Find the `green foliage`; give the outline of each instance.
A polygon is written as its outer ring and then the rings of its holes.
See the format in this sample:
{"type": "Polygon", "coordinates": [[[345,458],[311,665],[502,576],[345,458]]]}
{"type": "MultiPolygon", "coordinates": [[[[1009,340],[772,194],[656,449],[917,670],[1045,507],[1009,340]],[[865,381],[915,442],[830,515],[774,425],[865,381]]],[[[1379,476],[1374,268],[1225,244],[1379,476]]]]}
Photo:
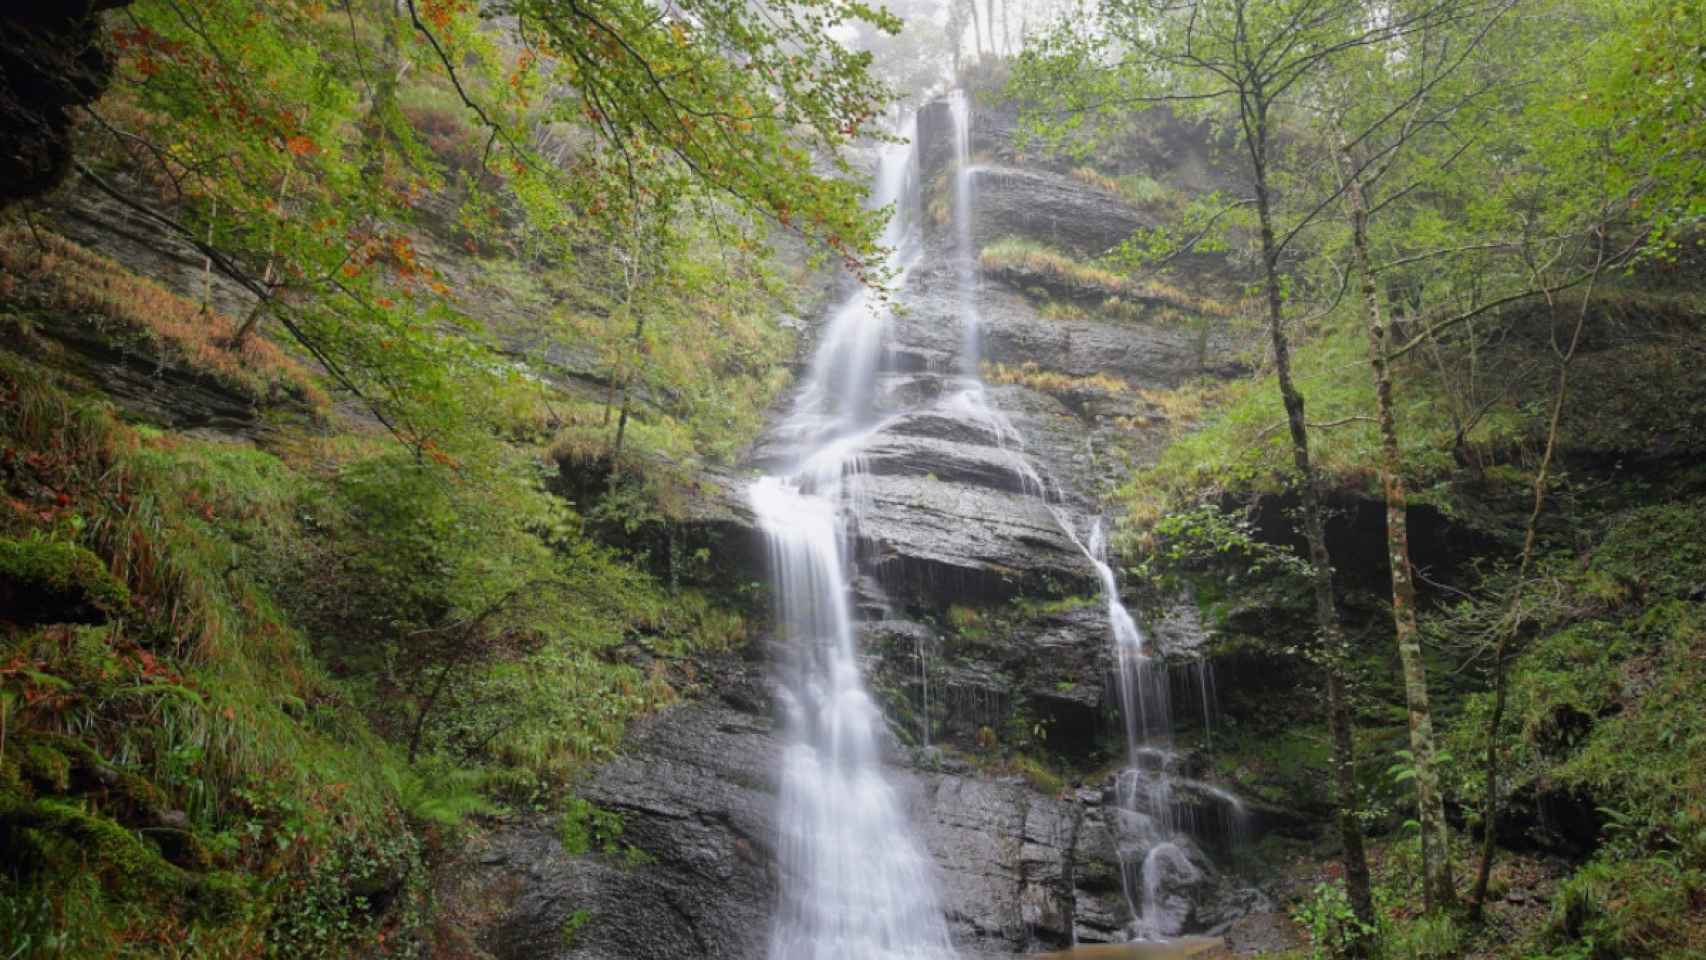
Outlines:
{"type": "Polygon", "coordinates": [[[1655,235],[1648,247],[1661,256],[1675,257],[1681,244],[1699,241],[1695,235],[1706,216],[1706,168],[1698,160],[1706,148],[1706,68],[1699,51],[1706,47],[1706,14],[1697,5],[1676,0],[1643,0],[1636,3],[1595,3],[1594,12],[1606,18],[1604,30],[1588,50],[1582,69],[1588,80],[1587,91],[1563,107],[1589,134],[1608,138],[1611,158],[1605,169],[1608,192],[1634,196],[1643,213],[1654,220],[1655,235]]]}
{"type": "Polygon", "coordinates": [[[106,954],[141,930],[220,955],[241,942],[266,942],[283,956],[334,956],[375,930],[378,919],[352,899],[351,888],[381,876],[398,911],[418,898],[419,841],[405,827],[382,772],[393,760],[317,668],[262,586],[269,569],[250,560],[281,544],[265,538],[289,527],[292,480],[276,459],[250,450],[170,440],[121,427],[104,407],[75,403],[8,362],[0,371],[10,403],[0,410],[0,439],[19,456],[0,475],[10,499],[34,506],[0,521],[7,542],[39,542],[47,530],[61,531],[123,585],[132,600],[100,627],[51,626],[9,634],[0,675],[7,733],[0,763],[0,841],[11,869],[0,886],[0,899],[16,905],[19,942],[49,943],[30,919],[37,903],[80,916],[78,935],[53,947],[72,955],[106,954]]]}
{"type": "MultiPolygon", "coordinates": [[[[1010,769],[1024,779],[1032,788],[1049,795],[1058,795],[1067,787],[1067,781],[1060,773],[1052,769],[1045,762],[1027,754],[1019,754],[1006,762],[1010,769]]],[[[1046,737],[1046,731],[1040,731],[1035,738],[1040,739],[1046,737]]]]}
{"type": "Polygon", "coordinates": [[[1393,960],[1453,960],[1464,955],[1465,931],[1450,914],[1438,912],[1416,916],[1405,921],[1390,923],[1382,937],[1382,954],[1393,960]]]}
{"type": "MultiPolygon", "coordinates": [[[[1706,564],[1696,547],[1704,513],[1698,498],[1620,510],[1578,534],[1577,548],[1543,557],[1526,591],[1522,615],[1534,635],[1510,663],[1508,714],[1514,725],[1501,749],[1503,789],[1518,795],[1573,796],[1596,807],[1602,828],[1591,860],[1571,873],[1558,889],[1547,925],[1518,942],[1527,955],[1580,958],[1683,956],[1700,941],[1699,904],[1706,893],[1706,812],[1694,798],[1706,795],[1706,716],[1697,693],[1706,678],[1706,619],[1696,595],[1706,564]]],[[[1473,693],[1447,734],[1458,755],[1483,755],[1488,696],[1473,693]]],[[[1478,765],[1458,767],[1457,794],[1477,805],[1485,788],[1478,765]]],[[[1467,602],[1440,627],[1476,632],[1476,605],[1467,602]]],[[[1499,587],[1482,602],[1501,618],[1507,603],[1499,587]]]]}
{"type": "Polygon", "coordinates": [[[1202,504],[1193,508],[1163,515],[1147,530],[1149,549],[1137,570],[1140,576],[1169,586],[1179,585],[1190,571],[1236,563],[1238,576],[1260,580],[1275,575],[1303,576],[1308,572],[1305,562],[1292,551],[1256,539],[1250,518],[1227,513],[1212,505],[1202,504]]]}
{"type": "MultiPolygon", "coordinates": [[[[1634,509],[1613,521],[1586,563],[1566,554],[1542,564],[1544,581],[1529,590],[1534,597],[1527,612],[1542,632],[1512,664],[1509,713],[1518,727],[1507,758],[1507,781],[1515,786],[1535,783],[1587,792],[1614,814],[1619,845],[1630,854],[1656,846],[1706,850],[1706,811],[1672,801],[1706,790],[1706,715],[1689,692],[1706,679],[1698,655],[1706,641],[1706,620],[1688,595],[1704,570],[1694,535],[1702,522],[1699,502],[1634,509]]],[[[1484,695],[1471,696],[1452,738],[1459,755],[1479,755],[1487,701],[1484,695]]],[[[1473,797],[1484,787],[1474,769],[1466,771],[1461,788],[1473,797]]]]}
{"type": "MultiPolygon", "coordinates": [[[[8,940],[75,955],[106,952],[128,930],[166,931],[216,956],[246,938],[287,956],[342,957],[421,919],[424,846],[452,838],[469,816],[495,810],[494,796],[547,804],[574,765],[610,753],[629,718],[673,695],[663,676],[629,665],[616,651],[631,642],[657,659],[734,646],[745,638],[741,615],[699,592],[672,592],[579,531],[578,517],[542,488],[538,462],[493,438],[467,436],[418,459],[393,447],[343,440],[285,445],[315,472],[251,447],[196,442],[119,425],[105,407],[72,401],[23,367],[4,361],[0,440],[14,453],[0,469],[7,497],[28,507],[0,518],[0,546],[11,573],[80,582],[107,599],[105,625],[13,632],[0,656],[0,845],[18,869],[0,883],[8,940]],[[77,939],[57,938],[42,915],[86,911],[77,939]],[[341,668],[361,668],[341,683],[323,674],[304,632],[341,668]],[[401,758],[422,716],[416,763],[401,758]]],[[[617,855],[639,864],[646,854],[622,843],[617,855]]]]}
{"type": "Polygon", "coordinates": [[[1300,902],[1292,908],[1292,917],[1306,930],[1310,940],[1312,960],[1336,960],[1353,955],[1354,945],[1377,932],[1366,927],[1355,916],[1342,883],[1323,883],[1317,885],[1309,898],[1300,902]]]}
{"type": "Polygon", "coordinates": [[[595,853],[617,858],[629,867],[638,866],[652,862],[654,858],[642,849],[622,841],[624,826],[621,816],[617,813],[603,809],[582,798],[569,797],[558,823],[558,838],[567,853],[578,856],[595,853]]]}
{"type": "Polygon", "coordinates": [[[498,807],[480,791],[486,785],[480,771],[453,767],[441,762],[429,762],[415,767],[393,765],[385,767],[384,774],[396,794],[399,809],[412,821],[452,829],[458,827],[472,815],[494,813],[498,807]]]}
{"type": "Polygon", "coordinates": [[[566,948],[572,948],[579,933],[593,918],[592,912],[585,908],[580,908],[573,911],[565,918],[561,930],[561,944],[566,948]]]}
{"type": "Polygon", "coordinates": [[[1699,916],[1699,902],[1706,889],[1706,874],[1697,868],[1688,868],[1669,857],[1651,857],[1631,861],[1597,860],[1580,869],[1561,885],[1553,902],[1552,914],[1540,945],[1551,948],[1546,956],[1560,960],[1610,960],[1624,958],[1688,956],[1698,949],[1702,926],[1699,916]]]}

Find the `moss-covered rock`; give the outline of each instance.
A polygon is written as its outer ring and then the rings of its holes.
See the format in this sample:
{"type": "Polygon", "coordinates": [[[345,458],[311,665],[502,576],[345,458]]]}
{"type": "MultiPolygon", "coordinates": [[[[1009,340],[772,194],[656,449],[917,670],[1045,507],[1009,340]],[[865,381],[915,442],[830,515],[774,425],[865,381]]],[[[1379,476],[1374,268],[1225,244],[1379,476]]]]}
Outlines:
{"type": "Polygon", "coordinates": [[[22,627],[45,623],[98,623],[123,610],[130,600],[126,586],[114,578],[100,558],[77,544],[44,535],[34,535],[21,539],[0,539],[0,610],[6,610],[5,619],[22,627]]]}

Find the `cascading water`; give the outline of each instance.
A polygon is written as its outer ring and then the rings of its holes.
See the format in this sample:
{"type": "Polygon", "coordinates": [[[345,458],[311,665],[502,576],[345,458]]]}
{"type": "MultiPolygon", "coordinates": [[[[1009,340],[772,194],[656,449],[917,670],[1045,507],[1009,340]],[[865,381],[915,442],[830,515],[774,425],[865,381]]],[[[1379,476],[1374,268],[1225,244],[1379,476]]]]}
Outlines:
{"type": "MultiPolygon", "coordinates": [[[[771,960],[937,960],[953,954],[928,857],[911,834],[895,790],[884,778],[880,754],[883,718],[862,682],[856,658],[850,589],[851,541],[862,515],[860,442],[873,431],[875,382],[882,358],[884,313],[869,291],[860,286],[833,313],[796,406],[778,434],[793,445],[793,467],[754,483],[749,496],[767,539],[775,576],[778,622],[791,643],[780,695],[790,736],[783,759],[779,805],[781,901],[770,933],[771,960]]],[[[900,279],[917,259],[920,245],[917,155],[910,144],[884,151],[873,194],[875,202],[896,207],[884,239],[900,279]]]]}
{"type": "MultiPolygon", "coordinates": [[[[1105,598],[1116,667],[1115,685],[1127,746],[1127,766],[1115,780],[1118,850],[1125,896],[1134,918],[1129,933],[1134,940],[1156,940],[1179,935],[1178,911],[1169,911],[1170,901],[1182,898],[1180,892],[1203,879],[1202,871],[1187,852],[1191,824],[1181,825],[1174,788],[1177,755],[1172,748],[1169,678],[1166,665],[1148,652],[1144,634],[1120,598],[1117,580],[1106,556],[1106,540],[1099,520],[1092,525],[1087,543],[1078,536],[1072,516],[1056,498],[1057,488],[1024,455],[1021,434],[989,400],[980,376],[981,322],[977,303],[979,276],[973,233],[974,202],[970,104],[962,92],[949,97],[955,161],[953,218],[962,333],[961,371],[967,383],[951,405],[957,412],[985,428],[1008,453],[1022,490],[1041,499],[1070,541],[1080,549],[1096,572],[1105,598]]],[[[1244,807],[1233,795],[1209,785],[1188,781],[1193,790],[1214,800],[1223,810],[1228,834],[1241,833],[1244,807]]],[[[1209,684],[1206,672],[1200,675],[1206,722],[1209,684]]]]}

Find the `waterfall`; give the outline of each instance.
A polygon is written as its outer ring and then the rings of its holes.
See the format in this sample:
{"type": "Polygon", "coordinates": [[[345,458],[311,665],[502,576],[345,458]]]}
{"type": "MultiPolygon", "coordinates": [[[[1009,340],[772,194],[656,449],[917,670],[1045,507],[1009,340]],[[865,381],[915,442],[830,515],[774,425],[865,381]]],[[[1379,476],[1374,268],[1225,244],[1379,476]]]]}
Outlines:
{"type": "MultiPolygon", "coordinates": [[[[1059,487],[1024,454],[1021,432],[989,399],[980,376],[981,342],[978,254],[973,235],[974,197],[970,105],[962,91],[949,95],[955,157],[953,222],[962,340],[960,370],[967,382],[950,406],[988,431],[1008,456],[1023,491],[1041,500],[1069,540],[1080,550],[1095,571],[1105,600],[1115,664],[1115,686],[1127,747],[1126,767],[1114,779],[1114,818],[1124,894],[1133,918],[1128,934],[1136,941],[1160,940],[1182,933],[1172,902],[1187,899],[1183,892],[1203,879],[1203,872],[1187,851],[1194,824],[1179,822],[1174,769],[1179,761],[1172,742],[1168,667],[1148,650],[1146,636],[1121,600],[1116,576],[1107,559],[1106,539],[1100,519],[1092,523],[1087,541],[1080,538],[1072,515],[1059,500],[1059,487]]],[[[1236,797],[1211,785],[1183,780],[1201,796],[1211,797],[1223,813],[1224,829],[1235,838],[1243,832],[1244,808],[1236,797]]],[[[1206,720],[1209,709],[1209,680],[1206,671],[1198,667],[1206,720]]]]}
{"type": "MultiPolygon", "coordinates": [[[[778,432],[792,447],[792,466],[756,482],[748,493],[771,554],[779,626],[790,643],[779,696],[787,728],[779,800],[781,900],[772,926],[769,953],[772,960],[936,960],[953,954],[929,859],[909,828],[897,793],[884,777],[881,760],[883,717],[859,675],[851,600],[852,540],[863,513],[861,443],[875,431],[875,385],[882,358],[886,307],[863,285],[852,292],[832,313],[795,408],[778,432]]],[[[915,126],[901,132],[909,143],[885,148],[872,194],[875,204],[895,207],[884,237],[893,269],[902,280],[921,250],[915,126]]]]}

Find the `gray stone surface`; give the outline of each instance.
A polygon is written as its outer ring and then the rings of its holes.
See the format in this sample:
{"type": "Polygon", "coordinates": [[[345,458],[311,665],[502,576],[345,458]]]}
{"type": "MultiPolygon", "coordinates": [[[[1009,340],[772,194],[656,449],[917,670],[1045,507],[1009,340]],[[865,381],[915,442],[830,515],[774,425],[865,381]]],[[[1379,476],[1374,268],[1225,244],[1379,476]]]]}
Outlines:
{"type": "MultiPolygon", "coordinates": [[[[622,960],[639,957],[736,960],[764,957],[771,907],[777,895],[773,843],[778,741],[768,719],[710,701],[674,707],[636,729],[620,758],[600,768],[583,787],[583,796],[623,817],[622,841],[646,853],[643,862],[629,863],[620,854],[567,854],[549,818],[519,818],[492,829],[472,869],[484,875],[475,879],[512,888],[476,939],[499,960],[622,960]],[[563,930],[583,910],[585,919],[566,940],[563,930]]],[[[1082,789],[1046,796],[1017,778],[988,779],[969,772],[930,772],[893,764],[889,777],[905,798],[914,828],[935,861],[941,893],[957,947],[981,956],[1011,955],[1038,947],[1117,940],[1129,918],[1121,888],[1116,843],[1105,805],[1105,789],[1082,789]]],[[[1182,922],[1205,923],[1243,908],[1233,889],[1216,893],[1217,877],[1207,878],[1202,896],[1176,906],[1182,922]]]]}

